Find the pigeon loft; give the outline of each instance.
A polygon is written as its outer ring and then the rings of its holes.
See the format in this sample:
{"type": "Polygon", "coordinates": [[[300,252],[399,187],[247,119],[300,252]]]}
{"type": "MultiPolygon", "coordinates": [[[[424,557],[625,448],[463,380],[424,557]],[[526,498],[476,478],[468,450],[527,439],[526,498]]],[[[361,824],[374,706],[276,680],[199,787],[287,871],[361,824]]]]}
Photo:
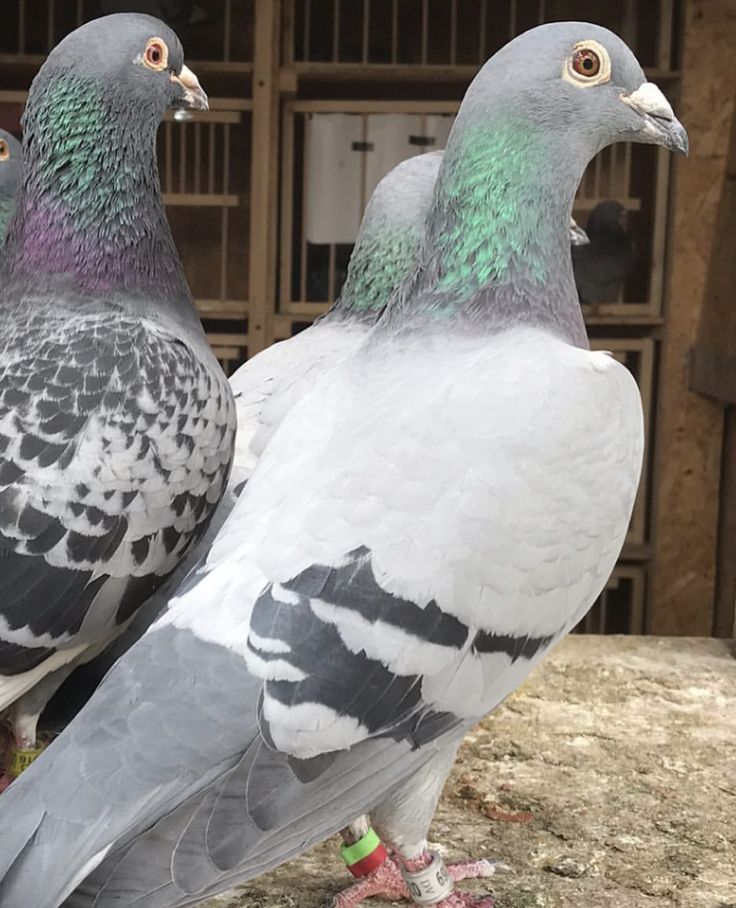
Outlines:
{"type": "MultiPolygon", "coordinates": [[[[204,0],[150,0],[167,14],[210,97],[211,109],[180,122],[169,117],[158,135],[161,178],[171,224],[210,342],[227,373],[274,341],[289,337],[311,323],[339,296],[363,207],[377,182],[398,160],[444,147],[461,97],[481,64],[510,38],[542,22],[565,19],[592,20],[618,32],[634,50],[651,77],[675,104],[681,92],[681,43],[695,20],[678,0],[624,0],[617,4],[596,0],[204,0]]],[[[667,294],[668,247],[672,245],[672,159],[668,152],[651,146],[620,145],[604,150],[590,165],[579,187],[573,214],[583,227],[600,201],[614,200],[622,204],[635,246],[634,267],[612,297],[582,307],[595,348],[609,350],[630,368],[641,388],[647,420],[647,462],[621,565],[641,573],[641,606],[629,611],[628,630],[649,626],[640,616],[654,608],[666,626],[671,609],[657,591],[660,560],[678,548],[663,517],[661,473],[663,452],[672,451],[672,428],[665,439],[662,396],[672,379],[659,372],[665,338],[676,338],[687,316],[676,315],[667,294]]],[[[122,0],[5,0],[0,38],[0,125],[15,131],[30,80],[50,48],[69,31],[92,17],[133,6],[122,0]]],[[[598,629],[612,628],[613,606],[601,610],[598,629]]],[[[680,460],[693,459],[694,436],[680,460]]],[[[711,56],[712,30],[700,49],[711,56]]],[[[705,628],[694,620],[678,629],[705,628]]],[[[702,556],[710,534],[703,531],[702,556]]]]}

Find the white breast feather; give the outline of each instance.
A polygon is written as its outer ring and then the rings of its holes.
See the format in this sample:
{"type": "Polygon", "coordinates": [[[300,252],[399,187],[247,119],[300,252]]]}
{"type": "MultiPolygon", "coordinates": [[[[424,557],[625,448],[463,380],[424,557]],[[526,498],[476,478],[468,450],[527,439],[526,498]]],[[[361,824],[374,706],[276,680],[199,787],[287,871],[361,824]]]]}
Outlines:
{"type": "MultiPolygon", "coordinates": [[[[368,547],[378,583],[395,595],[423,605],[433,601],[474,630],[519,636],[558,635],[572,627],[598,596],[612,570],[624,540],[639,479],[643,447],[643,420],[638,390],[629,371],[607,355],[574,348],[535,330],[519,329],[494,339],[456,339],[435,352],[408,346],[398,354],[375,361],[361,353],[334,371],[296,406],[275,433],[258,469],[209,554],[207,565],[223,586],[214,605],[222,643],[249,614],[253,599],[267,581],[285,582],[313,564],[338,565],[348,551],[368,547]]],[[[467,651],[428,673],[423,686],[424,699],[460,715],[483,715],[512,690],[538,661],[492,653],[481,655],[467,651]]],[[[350,649],[363,648],[380,651],[382,634],[360,627],[350,609],[331,608],[329,617],[350,649]]],[[[283,746],[300,756],[320,749],[320,733],[310,721],[296,730],[293,715],[280,732],[283,746]]],[[[420,648],[400,663],[400,631],[388,636],[381,660],[398,671],[427,667],[420,648]]],[[[194,603],[185,597],[167,620],[213,637],[211,611],[205,628],[194,603]]],[[[256,672],[268,678],[271,663],[256,672]]]]}

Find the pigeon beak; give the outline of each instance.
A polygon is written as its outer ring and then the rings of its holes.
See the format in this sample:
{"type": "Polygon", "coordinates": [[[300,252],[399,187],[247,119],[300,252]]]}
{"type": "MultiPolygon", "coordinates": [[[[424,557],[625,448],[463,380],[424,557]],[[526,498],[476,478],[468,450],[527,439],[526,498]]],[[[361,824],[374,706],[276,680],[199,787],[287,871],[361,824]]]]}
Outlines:
{"type": "Polygon", "coordinates": [[[671,151],[687,155],[689,147],[687,132],[675,116],[671,106],[661,91],[654,83],[644,82],[634,92],[620,95],[621,100],[644,118],[644,125],[638,134],[639,141],[661,145],[671,151]]]}
{"type": "Polygon", "coordinates": [[[196,110],[205,111],[209,109],[209,105],[207,96],[201,86],[197,77],[187,66],[183,66],[179,74],[172,73],[170,77],[172,81],[179,84],[184,90],[183,98],[179,99],[176,106],[188,110],[196,110]]]}

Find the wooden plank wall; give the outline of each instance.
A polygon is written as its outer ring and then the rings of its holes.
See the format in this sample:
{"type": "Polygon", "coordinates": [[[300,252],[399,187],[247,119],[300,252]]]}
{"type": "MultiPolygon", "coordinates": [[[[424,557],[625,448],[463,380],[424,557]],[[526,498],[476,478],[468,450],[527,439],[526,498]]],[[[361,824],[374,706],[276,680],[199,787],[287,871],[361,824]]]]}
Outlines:
{"type": "Polygon", "coordinates": [[[691,388],[726,407],[723,443],[721,451],[721,477],[713,632],[715,636],[730,637],[736,635],[736,323],[736,258],[734,254],[734,242],[736,238],[736,104],[732,109],[728,153],[714,230],[714,240],[709,265],[704,304],[696,342],[689,359],[689,382],[691,388]]]}
{"type": "Polygon", "coordinates": [[[654,512],[655,567],[652,578],[648,631],[657,634],[710,635],[714,628],[716,557],[724,418],[722,406],[688,388],[688,355],[696,340],[700,319],[708,298],[714,250],[719,243],[730,243],[733,257],[733,236],[717,235],[718,212],[726,180],[727,155],[736,86],[733,52],[736,47],[736,0],[687,0],[684,7],[682,80],[679,113],[689,132],[691,143],[689,158],[676,161],[670,285],[662,362],[657,439],[654,512]]]}

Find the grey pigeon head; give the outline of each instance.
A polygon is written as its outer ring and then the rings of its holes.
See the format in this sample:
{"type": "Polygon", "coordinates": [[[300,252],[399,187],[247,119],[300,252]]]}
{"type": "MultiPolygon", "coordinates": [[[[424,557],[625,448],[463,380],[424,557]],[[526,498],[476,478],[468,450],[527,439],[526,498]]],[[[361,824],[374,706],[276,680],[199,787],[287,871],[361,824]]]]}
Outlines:
{"type": "Polygon", "coordinates": [[[22,293],[33,283],[46,292],[54,281],[90,292],[98,289],[137,292],[184,301],[184,317],[194,327],[196,315],[163,207],[158,176],[155,134],[167,108],[207,109],[207,99],[193,73],[184,64],[183,48],[176,34],[161,21],[142,14],[118,14],[91,21],[65,37],[50,54],[32,84],[24,113],[23,176],[3,261],[6,292],[22,293]]]}
{"type": "Polygon", "coordinates": [[[21,145],[12,134],[0,129],[0,247],[4,242],[6,229],[14,208],[15,198],[19,187],[21,162],[21,145]]]}
{"type": "Polygon", "coordinates": [[[118,13],[90,21],[66,36],[53,50],[41,68],[32,88],[30,98],[43,86],[53,84],[61,74],[73,74],[76,79],[94,86],[100,98],[112,100],[116,104],[134,105],[141,120],[150,119],[157,125],[168,108],[207,110],[207,98],[194,74],[184,65],[184,54],[180,40],[174,31],[161,21],[151,16],[137,13],[118,13]]]}
{"type": "Polygon", "coordinates": [[[601,149],[615,142],[628,141],[661,145],[675,152],[688,153],[687,135],[660,89],[648,81],[636,57],[623,40],[605,27],[583,22],[558,22],[540,26],[524,33],[505,46],[488,61],[471,85],[463,105],[467,116],[474,118],[503,99],[512,106],[517,120],[524,120],[536,131],[553,130],[558,142],[569,142],[571,154],[577,151],[589,160],[601,149]]]}
{"type": "Polygon", "coordinates": [[[434,197],[434,189],[443,154],[438,151],[412,157],[395,166],[377,185],[367,205],[348,268],[346,280],[339,299],[329,314],[329,318],[348,315],[352,318],[365,318],[372,321],[386,304],[392,292],[413,269],[424,235],[427,215],[434,197]]]}
{"type": "Polygon", "coordinates": [[[601,149],[615,142],[631,141],[656,144],[686,154],[687,136],[661,91],[647,80],[634,54],[620,38],[601,26],[580,22],[561,22],[539,26],[514,39],[487,62],[468,89],[450,135],[442,163],[419,268],[383,322],[389,326],[409,313],[436,327],[448,316],[459,329],[497,331],[520,323],[543,327],[585,348],[588,344],[572,273],[569,224],[575,194],[587,164],[601,149]]]}

